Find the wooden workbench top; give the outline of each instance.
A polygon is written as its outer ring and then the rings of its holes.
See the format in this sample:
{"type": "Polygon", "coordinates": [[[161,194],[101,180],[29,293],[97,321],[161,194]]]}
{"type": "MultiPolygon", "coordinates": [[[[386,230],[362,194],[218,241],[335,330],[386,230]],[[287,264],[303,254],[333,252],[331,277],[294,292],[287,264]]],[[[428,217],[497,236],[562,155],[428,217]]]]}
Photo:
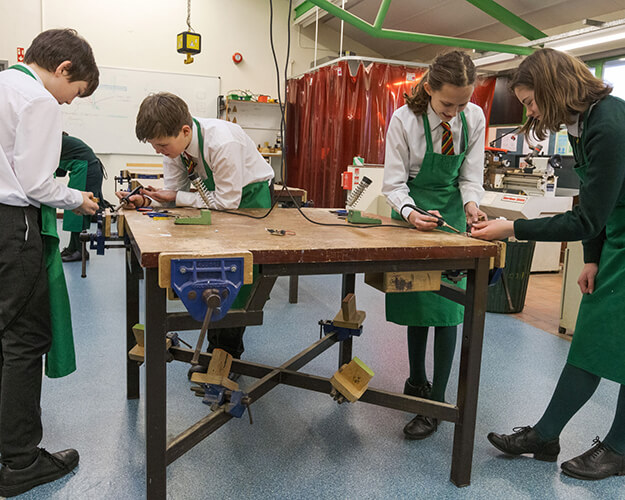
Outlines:
{"type": "MultiPolygon", "coordinates": [[[[441,231],[422,232],[408,227],[401,222],[378,216],[384,222],[398,227],[379,227],[359,228],[339,218],[328,209],[316,208],[306,208],[302,211],[311,219],[318,222],[334,224],[339,226],[324,226],[309,222],[295,209],[276,209],[266,218],[258,220],[231,214],[211,211],[212,224],[208,226],[194,225],[174,225],[174,219],[154,219],[133,210],[124,211],[128,232],[142,267],[158,267],[158,254],[166,252],[188,252],[213,254],[252,251],[254,264],[384,261],[437,259],[455,259],[491,257],[497,255],[497,246],[491,243],[441,231]],[[269,233],[265,228],[294,231],[295,235],[276,236],[269,233]]],[[[199,217],[199,209],[171,209],[172,213],[190,217],[199,217]]],[[[265,209],[245,209],[242,213],[261,215],[265,213],[265,209]]]]}

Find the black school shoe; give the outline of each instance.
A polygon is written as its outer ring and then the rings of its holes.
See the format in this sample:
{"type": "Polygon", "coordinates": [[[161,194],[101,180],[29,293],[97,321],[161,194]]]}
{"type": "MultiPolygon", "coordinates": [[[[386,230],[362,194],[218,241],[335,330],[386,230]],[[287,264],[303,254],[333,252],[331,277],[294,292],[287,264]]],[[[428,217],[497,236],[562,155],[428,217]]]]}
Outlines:
{"type": "Polygon", "coordinates": [[[563,473],[574,478],[585,480],[597,480],[602,479],[616,475],[621,476],[625,475],[625,455],[618,454],[607,447],[601,442],[598,436],[593,440],[594,446],[583,454],[561,464],[563,473]]]}
{"type": "MultiPolygon", "coordinates": [[[[421,415],[417,415],[404,427],[403,432],[406,438],[412,440],[419,440],[427,438],[437,430],[438,422],[436,418],[421,415]]],[[[431,395],[431,384],[427,381],[417,385],[413,385],[407,378],[404,388],[404,394],[421,398],[430,399],[431,395]]]]}
{"type": "Polygon", "coordinates": [[[560,451],[559,438],[548,441],[541,440],[537,432],[530,426],[525,427],[517,427],[513,428],[514,433],[509,435],[502,435],[492,432],[488,434],[487,438],[496,448],[505,453],[511,455],[519,455],[528,453],[532,453],[535,459],[550,462],[555,462],[560,451]]]}
{"type": "Polygon", "coordinates": [[[0,496],[9,497],[15,496],[25,492],[35,487],[55,480],[64,476],[73,470],[78,465],[79,457],[77,450],[70,449],[51,454],[41,447],[38,458],[28,467],[21,469],[12,469],[4,464],[0,470],[0,496]]]}
{"type": "MultiPolygon", "coordinates": [[[[78,250],[74,252],[61,253],[61,257],[63,262],[70,262],[81,261],[82,259],[82,254],[81,250],[78,250]]],[[[87,251],[86,256],[87,261],[89,258],[89,254],[87,251]]]]}

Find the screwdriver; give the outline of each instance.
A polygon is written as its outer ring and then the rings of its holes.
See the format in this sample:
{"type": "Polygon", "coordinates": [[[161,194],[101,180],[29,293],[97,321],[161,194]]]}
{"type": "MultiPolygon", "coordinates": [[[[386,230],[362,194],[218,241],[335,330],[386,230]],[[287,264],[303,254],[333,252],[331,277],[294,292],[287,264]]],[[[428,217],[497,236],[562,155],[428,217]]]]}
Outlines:
{"type": "Polygon", "coordinates": [[[435,215],[425,210],[414,205],[408,205],[408,206],[423,215],[433,217],[437,219],[437,226],[442,227],[446,227],[455,232],[459,234],[462,232],[446,223],[442,217],[435,215]]]}

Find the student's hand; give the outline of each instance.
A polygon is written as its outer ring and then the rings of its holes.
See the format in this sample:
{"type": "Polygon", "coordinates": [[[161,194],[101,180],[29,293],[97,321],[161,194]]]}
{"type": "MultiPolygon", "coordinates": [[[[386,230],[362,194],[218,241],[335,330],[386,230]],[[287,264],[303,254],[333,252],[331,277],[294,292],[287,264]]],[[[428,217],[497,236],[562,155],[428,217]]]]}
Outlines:
{"type": "MultiPolygon", "coordinates": [[[[149,205],[150,203],[149,199],[140,194],[137,194],[132,196],[128,199],[128,203],[125,204],[123,208],[134,209],[143,207],[149,205]]],[[[123,191],[119,191],[114,194],[121,200],[127,196],[128,192],[123,191]]]]}
{"type": "Polygon", "coordinates": [[[592,294],[594,290],[595,284],[595,278],[598,271],[598,263],[586,263],[583,268],[577,281],[581,291],[584,294],[592,294]]]}
{"type": "Polygon", "coordinates": [[[156,189],[150,186],[141,190],[141,193],[161,203],[175,202],[177,193],[177,191],[173,190],[156,189]]]}
{"type": "Polygon", "coordinates": [[[514,222],[505,220],[495,219],[497,220],[485,221],[480,221],[473,224],[471,228],[471,235],[476,238],[487,240],[500,240],[514,235],[514,222]]]}
{"type": "MultiPolygon", "coordinates": [[[[427,216],[419,213],[415,209],[408,215],[408,220],[413,226],[419,230],[424,231],[428,231],[438,228],[437,224],[438,220],[436,218],[427,216]]],[[[440,217],[440,213],[436,210],[430,210],[429,212],[436,215],[440,217]]]]}
{"type": "Polygon", "coordinates": [[[483,221],[488,220],[487,216],[484,212],[480,210],[475,202],[471,201],[464,206],[466,216],[467,226],[471,227],[479,221],[483,221]]]}
{"type": "Polygon", "coordinates": [[[81,192],[83,199],[82,205],[71,211],[78,215],[91,215],[95,214],[99,207],[98,203],[94,199],[93,193],[89,192],[81,192]]]}

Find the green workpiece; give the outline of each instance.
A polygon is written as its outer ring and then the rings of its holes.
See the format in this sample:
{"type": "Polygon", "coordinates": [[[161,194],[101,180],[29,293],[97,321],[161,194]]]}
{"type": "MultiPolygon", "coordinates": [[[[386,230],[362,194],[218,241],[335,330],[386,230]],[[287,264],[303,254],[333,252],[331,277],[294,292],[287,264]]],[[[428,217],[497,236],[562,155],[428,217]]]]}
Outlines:
{"type": "Polygon", "coordinates": [[[382,223],[381,219],[374,218],[363,216],[359,210],[353,210],[349,209],[348,214],[347,220],[349,223],[360,224],[380,224],[382,223]]]}
{"type": "Polygon", "coordinates": [[[175,224],[198,225],[211,225],[211,214],[210,210],[200,210],[200,217],[180,217],[175,220],[175,224]]]}

